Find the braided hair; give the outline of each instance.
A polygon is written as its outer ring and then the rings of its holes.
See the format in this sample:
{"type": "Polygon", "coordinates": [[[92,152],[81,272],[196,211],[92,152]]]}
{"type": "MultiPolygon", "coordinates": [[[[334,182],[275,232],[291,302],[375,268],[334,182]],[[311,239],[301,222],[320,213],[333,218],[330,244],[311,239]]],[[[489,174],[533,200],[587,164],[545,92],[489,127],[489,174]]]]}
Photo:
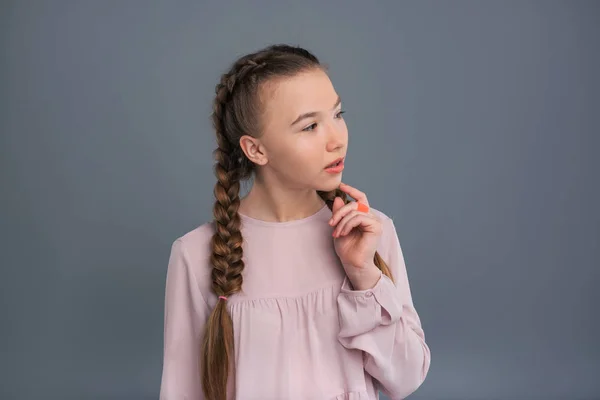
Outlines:
{"type": "MultiPolygon", "coordinates": [[[[244,154],[239,144],[240,137],[247,134],[258,136],[261,126],[259,118],[262,108],[260,94],[263,84],[313,69],[326,69],[313,54],[303,48],[281,44],[271,46],[239,58],[221,78],[215,89],[216,95],[213,104],[212,120],[216,135],[217,148],[214,152],[216,163],[214,167],[217,182],[214,188],[215,201],[213,209],[215,230],[211,240],[212,290],[217,296],[228,297],[242,290],[244,265],[242,245],[241,222],[238,212],[240,204],[240,181],[250,178],[256,167],[244,154]]],[[[201,383],[205,397],[211,400],[226,400],[228,378],[234,367],[233,323],[224,301],[218,301],[207,321],[200,354],[201,383]]],[[[318,192],[331,210],[335,197],[341,197],[346,204],[349,200],[343,191],[338,189],[328,192],[318,192]]],[[[391,279],[390,269],[376,252],[374,263],[391,279]]]]}

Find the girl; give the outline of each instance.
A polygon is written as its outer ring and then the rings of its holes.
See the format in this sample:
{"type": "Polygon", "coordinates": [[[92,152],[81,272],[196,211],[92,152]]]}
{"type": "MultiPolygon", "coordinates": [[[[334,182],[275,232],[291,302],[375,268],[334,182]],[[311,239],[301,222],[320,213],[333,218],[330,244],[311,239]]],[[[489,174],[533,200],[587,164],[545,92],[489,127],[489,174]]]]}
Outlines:
{"type": "Polygon", "coordinates": [[[212,117],[217,139],[214,219],[175,240],[172,246],[166,281],[164,328],[164,357],[160,400],[234,399],[254,400],[358,400],[377,399],[379,390],[396,400],[404,398],[421,386],[430,366],[430,353],[412,299],[402,252],[392,219],[371,207],[365,194],[341,181],[348,141],[347,127],[342,117],[341,102],[323,66],[313,54],[299,47],[276,45],[238,59],[217,85],[212,117]],[[253,177],[253,187],[243,199],[239,197],[241,180],[253,177]]]}

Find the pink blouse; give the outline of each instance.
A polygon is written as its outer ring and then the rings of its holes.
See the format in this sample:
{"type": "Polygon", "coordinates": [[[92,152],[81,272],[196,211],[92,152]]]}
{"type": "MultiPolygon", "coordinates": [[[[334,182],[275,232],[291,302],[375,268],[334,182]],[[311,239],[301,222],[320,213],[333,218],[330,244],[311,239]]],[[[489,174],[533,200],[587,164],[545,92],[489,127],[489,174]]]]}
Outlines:
{"type": "MultiPolygon", "coordinates": [[[[327,224],[332,214],[325,205],[320,211],[306,218],[287,222],[268,222],[241,215],[245,265],[242,292],[231,296],[226,303],[234,324],[235,370],[229,380],[228,399],[251,400],[377,400],[379,389],[392,399],[403,399],[416,390],[426,377],[430,364],[430,351],[425,341],[419,317],[413,305],[405,264],[393,221],[380,211],[371,210],[383,219],[384,230],[377,249],[390,268],[396,284],[383,274],[373,289],[354,291],[333,248],[332,227],[327,224]]],[[[172,245],[166,280],[164,327],[164,354],[160,400],[203,400],[198,363],[199,351],[205,322],[218,299],[211,290],[210,241],[213,231],[213,223],[206,223],[177,239],[172,245]]]]}

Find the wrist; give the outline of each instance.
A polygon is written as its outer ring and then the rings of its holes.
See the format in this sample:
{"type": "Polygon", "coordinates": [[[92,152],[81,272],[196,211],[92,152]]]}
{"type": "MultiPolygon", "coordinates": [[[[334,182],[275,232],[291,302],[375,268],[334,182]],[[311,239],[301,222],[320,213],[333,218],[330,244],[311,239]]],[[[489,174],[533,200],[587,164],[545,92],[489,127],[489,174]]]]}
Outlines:
{"type": "Polygon", "coordinates": [[[360,268],[354,268],[351,273],[346,272],[347,275],[354,290],[359,291],[371,289],[375,287],[381,277],[381,271],[374,263],[368,267],[360,268]]]}

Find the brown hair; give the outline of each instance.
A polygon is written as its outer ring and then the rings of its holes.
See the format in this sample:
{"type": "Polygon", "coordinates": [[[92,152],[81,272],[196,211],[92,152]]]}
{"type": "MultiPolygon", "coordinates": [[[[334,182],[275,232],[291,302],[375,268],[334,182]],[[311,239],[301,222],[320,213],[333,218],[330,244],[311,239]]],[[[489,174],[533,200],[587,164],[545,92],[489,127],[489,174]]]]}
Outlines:
{"type": "MultiPolygon", "coordinates": [[[[240,137],[246,134],[258,135],[260,131],[261,100],[260,91],[265,83],[292,76],[311,69],[327,70],[312,53],[302,48],[282,44],[270,46],[254,53],[243,56],[234,63],[229,71],[222,75],[220,81],[216,86],[216,95],[213,105],[212,119],[218,146],[214,153],[216,161],[215,170],[217,181],[214,190],[216,200],[213,211],[215,232],[211,240],[212,290],[218,296],[229,296],[240,291],[242,287],[244,266],[242,245],[241,222],[238,213],[240,202],[240,182],[250,177],[255,170],[255,165],[247,159],[239,144],[240,137]]],[[[226,400],[228,375],[233,368],[233,324],[225,303],[219,300],[207,321],[200,357],[201,381],[205,397],[210,400],[226,400]]],[[[335,196],[341,197],[346,204],[350,199],[339,188],[330,192],[318,192],[331,210],[335,196]]],[[[374,262],[388,277],[392,278],[389,268],[376,252],[374,262]]]]}

